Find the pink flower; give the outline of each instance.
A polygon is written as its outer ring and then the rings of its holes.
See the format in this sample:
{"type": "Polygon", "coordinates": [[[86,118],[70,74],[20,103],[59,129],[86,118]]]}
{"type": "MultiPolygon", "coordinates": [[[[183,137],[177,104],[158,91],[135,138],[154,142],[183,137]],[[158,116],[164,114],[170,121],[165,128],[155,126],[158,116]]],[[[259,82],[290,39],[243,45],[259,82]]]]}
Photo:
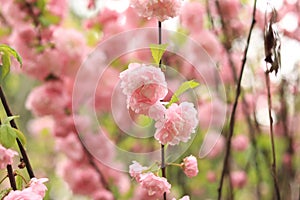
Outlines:
{"type": "Polygon", "coordinates": [[[189,156],[183,159],[183,169],[185,174],[190,178],[196,176],[198,173],[198,166],[196,157],[192,155],[189,156]]]}
{"type": "Polygon", "coordinates": [[[245,172],[243,171],[235,171],[230,173],[230,179],[232,183],[233,187],[237,188],[241,188],[244,187],[247,182],[247,176],[245,172]]]}
{"type": "Polygon", "coordinates": [[[168,91],[166,82],[165,77],[163,73],[160,68],[149,65],[134,63],[128,65],[128,69],[124,71],[120,74],[121,82],[121,87],[124,94],[127,95],[127,102],[128,108],[130,108],[137,113],[142,114],[147,114],[150,107],[155,104],[166,96],[168,91]]]}
{"type": "Polygon", "coordinates": [[[48,181],[48,178],[42,178],[38,179],[36,178],[32,178],[29,183],[29,189],[30,187],[32,191],[36,194],[41,195],[39,196],[44,197],[45,195],[45,191],[46,193],[47,187],[43,184],[48,181]]]}
{"type": "Polygon", "coordinates": [[[7,165],[11,165],[13,162],[13,157],[16,155],[18,155],[18,153],[10,149],[7,149],[0,144],[0,169],[5,169],[7,165]]]}
{"type": "Polygon", "coordinates": [[[203,5],[199,2],[187,2],[182,8],[180,16],[180,20],[183,27],[194,33],[197,32],[201,31],[203,28],[203,18],[205,10],[204,11],[203,5]]]}
{"type": "Polygon", "coordinates": [[[248,137],[247,137],[244,135],[239,135],[235,137],[232,140],[232,148],[235,150],[239,151],[243,151],[247,149],[249,145],[249,141],[248,137]]]}
{"type": "Polygon", "coordinates": [[[186,142],[190,139],[192,132],[193,134],[198,123],[197,112],[192,103],[184,102],[179,105],[177,104],[173,104],[166,110],[165,115],[163,119],[156,122],[155,126],[157,130],[154,137],[161,143],[164,144],[176,145],[181,141],[186,142]]]}
{"type": "Polygon", "coordinates": [[[168,183],[166,178],[156,176],[152,173],[145,173],[140,176],[140,181],[142,188],[148,191],[148,195],[150,196],[161,197],[165,192],[168,193],[170,192],[171,185],[168,183]]]}
{"type": "Polygon", "coordinates": [[[136,181],[140,182],[140,175],[144,172],[142,171],[149,169],[146,167],[144,167],[137,162],[135,161],[131,161],[134,163],[129,166],[129,170],[130,176],[136,179],[136,181]]]}
{"type": "Polygon", "coordinates": [[[164,21],[170,18],[176,17],[179,14],[181,6],[181,0],[131,0],[131,6],[136,9],[136,10],[140,16],[145,17],[149,19],[153,18],[157,18],[158,21],[164,21]]]}
{"type": "Polygon", "coordinates": [[[100,189],[102,190],[97,190],[92,196],[94,200],[114,200],[114,197],[112,193],[111,192],[104,189],[100,189]]]}
{"type": "Polygon", "coordinates": [[[70,100],[71,100],[69,95],[64,90],[64,85],[62,81],[49,81],[44,84],[40,86],[35,88],[29,95],[26,102],[26,108],[32,111],[36,116],[53,115],[64,115],[70,100]]]}
{"type": "Polygon", "coordinates": [[[166,109],[161,103],[157,102],[157,103],[150,107],[149,110],[148,114],[150,118],[151,118],[157,121],[158,120],[163,119],[164,115],[166,111],[166,109]]]}
{"type": "Polygon", "coordinates": [[[4,199],[5,200],[42,200],[45,195],[45,190],[46,192],[47,188],[43,183],[48,181],[48,179],[46,178],[36,179],[38,178],[32,178],[29,183],[29,187],[26,188],[21,191],[19,190],[15,190],[17,191],[12,190],[4,199]]]}

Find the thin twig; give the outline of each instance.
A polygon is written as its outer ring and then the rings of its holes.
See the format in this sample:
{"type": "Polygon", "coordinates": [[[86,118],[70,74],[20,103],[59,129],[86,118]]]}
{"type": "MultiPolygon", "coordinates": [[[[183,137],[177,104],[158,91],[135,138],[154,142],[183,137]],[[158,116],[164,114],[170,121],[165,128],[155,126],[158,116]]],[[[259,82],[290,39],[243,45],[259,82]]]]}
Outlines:
{"type": "Polygon", "coordinates": [[[235,115],[238,103],[238,100],[241,93],[241,82],[243,73],[245,66],[246,63],[248,50],[252,33],[252,31],[256,22],[255,18],[256,12],[256,4],[257,0],[254,1],[254,6],[252,16],[252,20],[247,40],[247,43],[245,49],[240,72],[236,90],[236,95],[233,106],[230,119],[229,126],[229,134],[227,138],[226,149],[225,158],[223,163],[223,167],[220,181],[218,191],[218,200],[221,200],[222,194],[223,183],[226,172],[227,174],[228,168],[228,163],[230,155],[231,145],[231,140],[233,135],[235,122],[235,115]]]}
{"type": "MultiPolygon", "coordinates": [[[[21,153],[22,158],[24,161],[28,174],[30,178],[34,178],[35,176],[30,163],[28,156],[24,147],[21,142],[17,137],[16,139],[17,143],[21,153]]],[[[9,107],[4,93],[1,86],[0,87],[0,95],[1,101],[5,110],[6,114],[8,117],[13,116],[13,115],[9,107]]],[[[10,122],[10,124],[13,128],[18,129],[18,128],[16,124],[14,119],[13,118],[10,122]]]]}
{"type": "Polygon", "coordinates": [[[270,138],[271,142],[272,160],[271,169],[274,185],[275,192],[276,194],[277,200],[281,200],[279,186],[277,178],[276,159],[275,145],[274,138],[273,123],[272,112],[272,104],[270,88],[270,83],[269,72],[270,71],[266,70],[265,75],[267,89],[268,105],[268,113],[270,125],[270,138]]]}
{"type": "Polygon", "coordinates": [[[13,190],[17,190],[16,182],[15,180],[14,173],[12,167],[12,165],[7,165],[7,170],[8,176],[10,183],[10,184],[13,190]]]}

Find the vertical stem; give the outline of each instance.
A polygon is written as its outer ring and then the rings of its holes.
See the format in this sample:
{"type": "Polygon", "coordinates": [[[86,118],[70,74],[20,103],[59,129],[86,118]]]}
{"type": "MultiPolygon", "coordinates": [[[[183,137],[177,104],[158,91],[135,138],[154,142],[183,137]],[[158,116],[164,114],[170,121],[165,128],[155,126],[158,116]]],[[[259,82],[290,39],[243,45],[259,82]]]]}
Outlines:
{"type": "Polygon", "coordinates": [[[279,184],[278,186],[276,167],[276,160],[275,145],[274,138],[273,123],[272,112],[271,114],[272,109],[272,105],[270,87],[270,82],[269,73],[268,69],[265,73],[265,76],[267,88],[268,106],[268,112],[270,124],[270,138],[271,142],[272,160],[271,169],[274,185],[275,192],[276,194],[277,200],[279,200],[281,199],[280,195],[279,184]]]}
{"type": "Polygon", "coordinates": [[[12,167],[12,165],[7,165],[7,171],[10,183],[11,186],[13,190],[17,190],[16,183],[13,170],[12,167]]]}
{"type": "MultiPolygon", "coordinates": [[[[161,145],[161,165],[162,177],[166,178],[166,173],[165,156],[165,147],[162,143],[161,145]]],[[[162,44],[162,25],[161,21],[158,21],[158,44],[162,44]]],[[[166,192],[163,195],[163,199],[165,200],[167,199],[166,192]]],[[[161,68],[162,60],[160,60],[159,65],[160,69],[161,68]]]]}
{"type": "MultiPolygon", "coordinates": [[[[17,138],[16,140],[21,153],[23,159],[29,176],[30,178],[34,178],[35,176],[33,171],[28,157],[25,149],[19,139],[17,138]]],[[[0,87],[0,98],[4,108],[7,116],[13,116],[13,115],[9,107],[4,93],[1,86],[0,87]]],[[[10,124],[13,128],[18,129],[18,128],[14,120],[14,119],[10,121],[10,124]]]]}
{"type": "Polygon", "coordinates": [[[231,114],[230,118],[229,127],[229,133],[227,139],[225,157],[224,159],[222,172],[220,181],[218,189],[218,200],[221,200],[222,195],[223,183],[225,175],[228,174],[229,170],[229,161],[231,146],[231,140],[233,135],[235,123],[235,116],[239,98],[241,93],[241,82],[243,73],[245,66],[246,63],[248,50],[252,33],[252,31],[256,22],[255,18],[256,12],[256,4],[257,0],[254,1],[254,6],[252,16],[252,21],[248,35],[247,42],[244,52],[241,69],[239,75],[239,77],[236,90],[236,94],[231,114]]]}

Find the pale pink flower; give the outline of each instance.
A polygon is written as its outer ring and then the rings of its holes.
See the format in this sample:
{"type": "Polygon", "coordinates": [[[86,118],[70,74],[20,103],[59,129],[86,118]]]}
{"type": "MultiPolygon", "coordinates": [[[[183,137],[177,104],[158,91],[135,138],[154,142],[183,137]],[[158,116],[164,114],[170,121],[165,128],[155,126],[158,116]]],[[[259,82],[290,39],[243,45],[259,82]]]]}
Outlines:
{"type": "Polygon", "coordinates": [[[165,118],[156,122],[155,126],[157,130],[154,137],[161,143],[164,144],[177,145],[180,141],[187,142],[191,138],[191,134],[195,132],[195,129],[198,123],[197,112],[192,103],[184,102],[179,105],[174,103],[166,110],[165,114],[165,118]]]}
{"type": "Polygon", "coordinates": [[[45,195],[45,191],[46,193],[47,187],[43,184],[48,181],[48,178],[42,178],[36,179],[38,178],[32,178],[29,183],[29,189],[30,187],[32,191],[36,194],[41,195],[39,196],[44,197],[45,195]]]}
{"type": "Polygon", "coordinates": [[[157,121],[158,120],[163,119],[164,115],[166,111],[165,105],[164,107],[161,103],[157,102],[157,103],[150,107],[149,110],[148,114],[150,118],[151,118],[157,121]]]}
{"type": "Polygon", "coordinates": [[[13,157],[16,155],[18,155],[18,153],[10,149],[7,149],[0,144],[0,169],[5,169],[7,165],[11,165],[13,162],[13,157]]]}
{"type": "Polygon", "coordinates": [[[127,95],[127,106],[137,113],[140,114],[147,114],[150,107],[155,104],[166,96],[168,92],[166,80],[164,75],[160,68],[149,65],[134,63],[128,65],[128,69],[120,73],[121,83],[121,87],[124,94],[127,95]]]}
{"type": "Polygon", "coordinates": [[[246,175],[245,171],[234,171],[230,173],[230,179],[232,183],[233,187],[237,188],[241,188],[245,186],[247,182],[247,173],[246,175]]]}
{"type": "Polygon", "coordinates": [[[189,156],[183,159],[183,169],[185,174],[190,178],[196,176],[198,173],[198,166],[196,157],[192,155],[189,156]]]}
{"type": "Polygon", "coordinates": [[[131,161],[134,163],[129,166],[129,170],[130,176],[136,179],[136,181],[138,181],[139,183],[140,179],[140,175],[144,172],[142,171],[149,169],[146,167],[144,167],[139,163],[135,161],[131,161]]]}
{"type": "Polygon", "coordinates": [[[5,196],[3,200],[42,200],[43,198],[43,197],[33,192],[32,190],[25,189],[21,191],[19,190],[17,190],[13,191],[15,190],[10,191],[8,195],[6,197],[5,196]]]}
{"type": "Polygon", "coordinates": [[[183,5],[180,15],[180,20],[183,27],[194,33],[201,31],[203,28],[203,19],[205,12],[205,10],[200,2],[192,1],[194,2],[188,2],[183,5]]]}
{"type": "Polygon", "coordinates": [[[243,151],[247,149],[249,145],[249,140],[247,136],[243,135],[239,135],[235,137],[232,140],[232,148],[237,151],[243,151]]]}
{"type": "Polygon", "coordinates": [[[164,21],[170,18],[176,17],[179,14],[181,6],[181,0],[131,0],[131,6],[136,9],[136,10],[140,16],[148,18],[148,19],[155,18],[159,21],[164,21]]]}
{"type": "Polygon", "coordinates": [[[47,187],[43,184],[49,180],[46,178],[42,178],[38,179],[36,178],[32,178],[29,183],[29,187],[26,188],[21,191],[19,190],[13,191],[15,190],[10,191],[10,193],[3,199],[6,200],[41,200],[44,198],[47,187]]]}
{"type": "MultiPolygon", "coordinates": [[[[190,200],[190,197],[186,195],[181,198],[178,200],[190,200]]],[[[176,200],[174,197],[172,200],[176,200]]]]}
{"type": "Polygon", "coordinates": [[[155,176],[153,173],[145,173],[140,176],[140,181],[142,188],[148,191],[148,195],[150,196],[161,197],[166,191],[166,193],[170,193],[170,190],[171,186],[168,182],[166,178],[162,177],[155,176]]]}
{"type": "Polygon", "coordinates": [[[206,175],[207,180],[211,183],[215,182],[217,179],[216,172],[212,171],[208,171],[206,175]]]}

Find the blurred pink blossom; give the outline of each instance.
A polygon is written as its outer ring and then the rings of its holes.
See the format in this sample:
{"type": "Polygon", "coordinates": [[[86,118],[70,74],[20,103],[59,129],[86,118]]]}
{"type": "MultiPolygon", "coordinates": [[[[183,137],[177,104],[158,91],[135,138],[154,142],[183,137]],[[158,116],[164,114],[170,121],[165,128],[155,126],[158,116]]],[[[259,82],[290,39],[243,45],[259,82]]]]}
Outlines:
{"type": "Polygon", "coordinates": [[[170,193],[170,190],[171,186],[168,182],[166,178],[156,176],[152,173],[145,173],[140,176],[140,181],[142,188],[148,191],[148,195],[150,196],[154,196],[158,198],[163,196],[164,193],[170,193]]]}
{"type": "Polygon", "coordinates": [[[230,173],[230,177],[233,187],[237,188],[241,188],[245,186],[247,182],[247,173],[246,175],[245,171],[234,171],[230,173]]]}
{"type": "Polygon", "coordinates": [[[247,136],[243,135],[239,135],[235,137],[232,140],[232,148],[237,151],[244,151],[248,148],[249,144],[249,140],[247,136]]]}
{"type": "Polygon", "coordinates": [[[167,109],[164,118],[156,122],[155,126],[157,130],[155,134],[155,139],[157,139],[160,143],[164,144],[177,145],[181,141],[186,142],[190,139],[192,132],[193,134],[198,123],[197,112],[192,103],[184,102],[179,105],[174,103],[167,109]]]}
{"type": "Polygon", "coordinates": [[[64,85],[62,81],[49,81],[44,84],[40,86],[33,89],[27,98],[26,105],[25,105],[27,109],[31,110],[33,114],[37,116],[52,115],[64,115],[66,111],[68,105],[71,98],[64,90],[64,85]]]}
{"type": "Polygon", "coordinates": [[[200,32],[203,28],[203,19],[205,12],[204,14],[205,11],[202,4],[200,2],[192,1],[193,2],[188,2],[184,4],[181,10],[180,16],[180,20],[183,27],[188,29],[189,31],[193,33],[200,32]]]}
{"type": "Polygon", "coordinates": [[[120,74],[121,82],[121,88],[123,89],[123,93],[127,96],[127,102],[128,108],[130,108],[137,113],[142,114],[148,114],[149,107],[155,104],[166,96],[168,91],[166,82],[165,77],[163,73],[160,68],[149,65],[150,66],[144,65],[146,64],[132,63],[128,65],[128,69],[124,71],[120,74]]]}
{"type": "Polygon", "coordinates": [[[0,169],[5,169],[7,165],[11,165],[13,162],[13,157],[16,155],[18,155],[18,153],[10,149],[7,149],[0,144],[0,169]]]}
{"type": "Polygon", "coordinates": [[[57,150],[63,152],[68,158],[72,160],[79,161],[84,158],[84,154],[81,143],[78,141],[78,137],[74,134],[78,134],[71,132],[73,133],[69,133],[66,137],[58,137],[56,140],[56,146],[57,150]]]}
{"type": "Polygon", "coordinates": [[[96,191],[103,188],[103,185],[101,184],[99,176],[97,172],[90,166],[85,163],[80,163],[72,161],[68,161],[68,162],[63,164],[58,168],[58,172],[68,184],[73,192],[76,194],[85,195],[91,195],[96,191]]]}
{"type": "Polygon", "coordinates": [[[196,157],[192,155],[189,156],[183,159],[183,169],[185,174],[190,178],[196,176],[198,173],[198,165],[196,157]]]}
{"type": "Polygon", "coordinates": [[[136,9],[136,10],[140,16],[150,19],[155,18],[159,21],[164,21],[170,18],[176,17],[179,14],[181,6],[181,0],[131,0],[131,6],[136,9]]]}
{"type": "Polygon", "coordinates": [[[211,131],[207,133],[199,155],[200,157],[204,157],[206,156],[211,159],[216,157],[222,153],[225,147],[225,137],[216,131],[212,130],[211,131]]]}

